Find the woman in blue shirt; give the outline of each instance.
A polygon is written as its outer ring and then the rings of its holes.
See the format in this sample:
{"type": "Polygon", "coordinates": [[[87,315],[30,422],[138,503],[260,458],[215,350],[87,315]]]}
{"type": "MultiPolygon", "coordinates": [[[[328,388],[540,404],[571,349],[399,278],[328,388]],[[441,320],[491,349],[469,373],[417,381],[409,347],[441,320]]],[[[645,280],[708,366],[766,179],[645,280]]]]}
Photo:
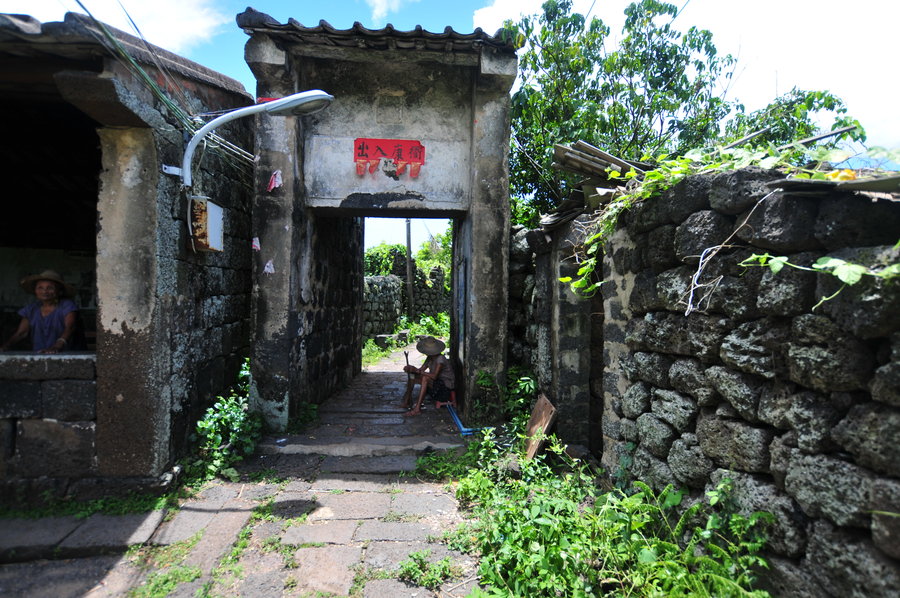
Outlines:
{"type": "Polygon", "coordinates": [[[75,330],[77,306],[68,297],[74,295],[74,287],[64,281],[56,271],[46,270],[39,274],[26,277],[20,282],[20,286],[27,292],[35,295],[36,300],[17,312],[22,318],[17,329],[6,343],[0,346],[0,350],[5,350],[26,337],[31,336],[32,348],[35,352],[51,354],[65,350],[71,342],[75,330]]]}

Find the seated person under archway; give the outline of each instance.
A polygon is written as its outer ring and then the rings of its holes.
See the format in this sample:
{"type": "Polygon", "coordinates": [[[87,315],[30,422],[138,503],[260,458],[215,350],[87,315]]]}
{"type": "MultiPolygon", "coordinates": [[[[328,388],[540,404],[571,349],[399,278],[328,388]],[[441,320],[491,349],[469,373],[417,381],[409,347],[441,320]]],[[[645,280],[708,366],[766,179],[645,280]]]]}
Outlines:
{"type": "Polygon", "coordinates": [[[402,408],[409,408],[414,385],[419,384],[420,388],[415,406],[404,414],[408,416],[419,415],[424,398],[427,394],[431,399],[440,402],[449,402],[451,394],[455,387],[455,374],[450,360],[442,354],[446,345],[438,339],[431,337],[426,337],[418,341],[416,347],[419,352],[427,356],[421,368],[410,365],[404,366],[404,371],[409,374],[406,389],[403,397],[402,408]]]}

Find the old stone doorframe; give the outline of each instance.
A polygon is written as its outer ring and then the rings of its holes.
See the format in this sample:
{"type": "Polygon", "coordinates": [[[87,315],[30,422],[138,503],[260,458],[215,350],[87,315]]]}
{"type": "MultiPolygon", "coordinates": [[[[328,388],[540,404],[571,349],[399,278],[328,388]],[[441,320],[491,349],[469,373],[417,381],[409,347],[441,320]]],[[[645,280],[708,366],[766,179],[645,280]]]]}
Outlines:
{"type": "Polygon", "coordinates": [[[362,287],[362,217],[393,217],[448,217],[454,219],[453,323],[451,346],[462,363],[463,396],[473,396],[478,372],[505,372],[506,358],[509,213],[508,194],[509,91],[516,74],[515,48],[480,31],[465,35],[448,29],[439,34],[422,31],[366,30],[360,26],[338,31],[325,23],[310,29],[295,22],[282,24],[249,8],[237,21],[250,36],[244,55],[258,81],[258,96],[281,97],[305,89],[323,89],[337,98],[326,111],[304,118],[259,118],[257,133],[258,164],[253,212],[254,261],[253,368],[255,405],[263,411],[270,426],[281,430],[303,402],[320,402],[347,383],[360,370],[362,287]]]}

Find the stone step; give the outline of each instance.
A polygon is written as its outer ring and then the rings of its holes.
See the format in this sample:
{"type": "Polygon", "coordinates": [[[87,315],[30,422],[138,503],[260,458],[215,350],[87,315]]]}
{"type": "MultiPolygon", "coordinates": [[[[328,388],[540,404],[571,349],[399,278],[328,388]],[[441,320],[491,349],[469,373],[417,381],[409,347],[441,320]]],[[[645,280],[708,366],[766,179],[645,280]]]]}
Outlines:
{"type": "Polygon", "coordinates": [[[316,437],[307,437],[285,436],[277,438],[265,438],[257,446],[257,451],[262,454],[290,454],[321,455],[339,457],[372,457],[398,455],[416,456],[432,450],[451,450],[465,446],[465,442],[460,436],[405,436],[401,437],[317,435],[316,437]]]}

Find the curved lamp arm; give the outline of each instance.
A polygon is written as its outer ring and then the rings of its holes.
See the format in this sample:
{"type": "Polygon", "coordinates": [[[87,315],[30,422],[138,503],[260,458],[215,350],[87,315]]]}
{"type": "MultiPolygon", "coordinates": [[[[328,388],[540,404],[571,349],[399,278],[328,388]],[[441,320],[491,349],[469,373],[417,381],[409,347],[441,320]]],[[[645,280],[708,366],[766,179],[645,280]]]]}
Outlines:
{"type": "Polygon", "coordinates": [[[194,152],[202,140],[213,130],[225,123],[240,118],[263,112],[274,115],[291,116],[296,116],[314,113],[327,107],[335,97],[321,90],[310,90],[291,95],[277,100],[245,107],[229,112],[214,119],[199,129],[193,136],[186,147],[182,163],[181,175],[183,187],[188,188],[192,187],[191,163],[194,152]]]}

